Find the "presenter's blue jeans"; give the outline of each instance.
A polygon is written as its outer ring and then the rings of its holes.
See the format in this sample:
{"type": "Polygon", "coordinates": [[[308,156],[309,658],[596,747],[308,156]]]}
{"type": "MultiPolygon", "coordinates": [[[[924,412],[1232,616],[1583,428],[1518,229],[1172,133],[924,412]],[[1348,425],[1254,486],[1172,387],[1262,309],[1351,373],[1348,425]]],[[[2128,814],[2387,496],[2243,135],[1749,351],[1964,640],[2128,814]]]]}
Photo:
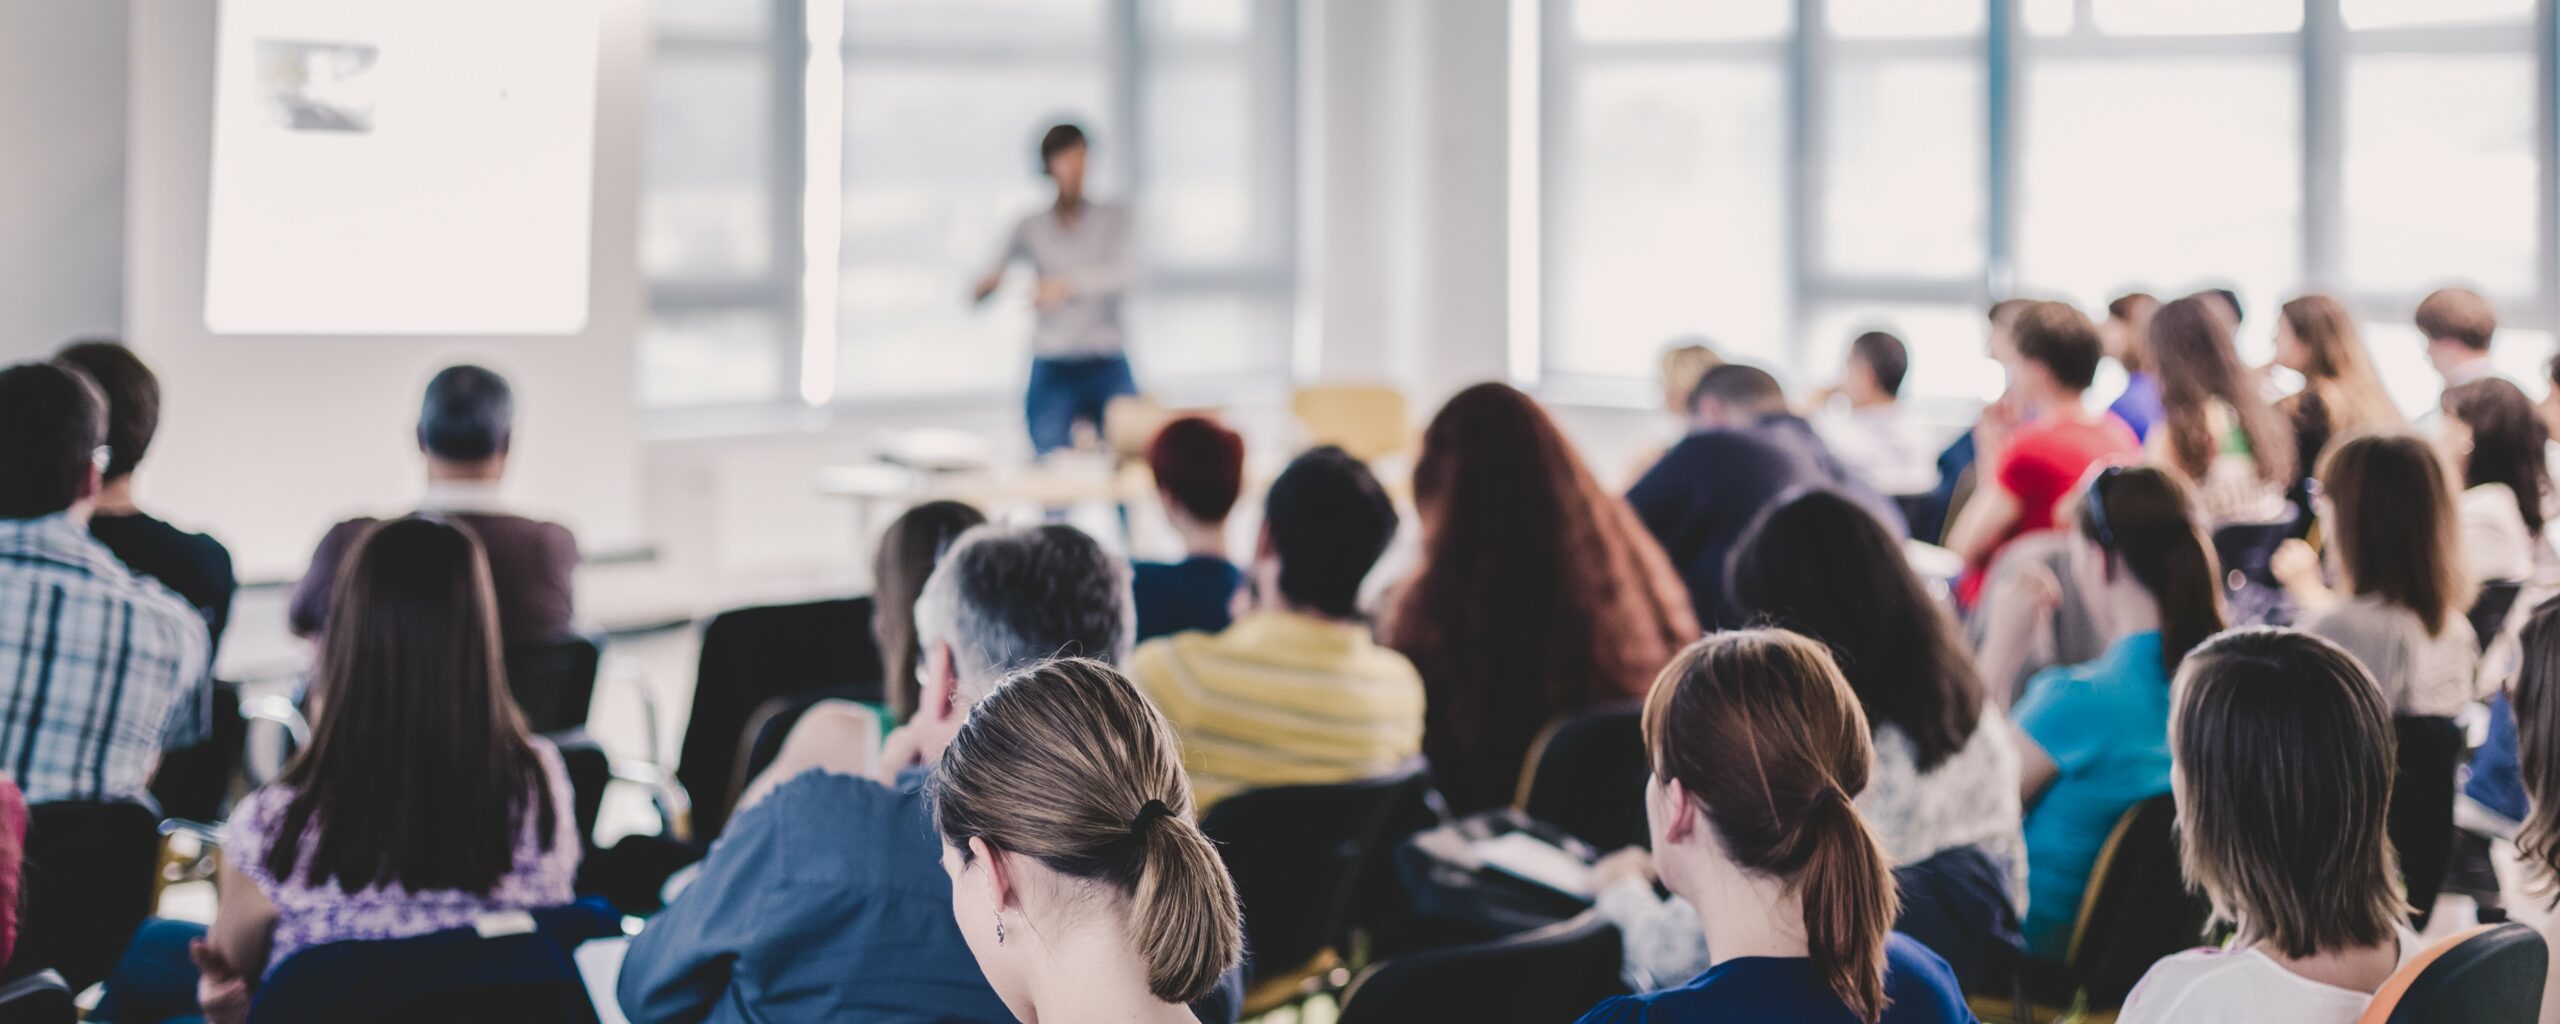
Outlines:
{"type": "Polygon", "coordinates": [[[1113,397],[1137,393],[1129,362],[1124,355],[1072,357],[1036,357],[1032,364],[1026,396],[1026,418],[1035,453],[1043,454],[1072,445],[1074,423],[1080,420],[1091,422],[1099,433],[1105,409],[1113,397]]]}

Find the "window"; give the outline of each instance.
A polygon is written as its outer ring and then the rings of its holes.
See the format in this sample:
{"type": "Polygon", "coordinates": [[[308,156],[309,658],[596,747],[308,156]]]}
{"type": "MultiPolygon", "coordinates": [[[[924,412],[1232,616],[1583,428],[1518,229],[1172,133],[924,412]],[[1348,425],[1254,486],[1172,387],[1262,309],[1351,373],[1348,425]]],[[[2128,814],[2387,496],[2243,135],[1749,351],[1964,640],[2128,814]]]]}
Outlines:
{"type": "Polygon", "coordinates": [[[639,386],[644,407],[852,402],[1011,391],[1028,361],[1028,277],[1017,270],[1003,295],[972,308],[966,289],[994,263],[1016,221],[1049,201],[1034,145],[1048,123],[1073,119],[1094,140],[1089,189],[1100,199],[1131,202],[1140,232],[1141,281],[1128,310],[1133,358],[1150,388],[1284,371],[1294,303],[1294,0],[1284,0],[688,0],[660,4],[644,258],[652,284],[652,320],[642,346],[639,386]],[[835,177],[832,189],[810,189],[811,174],[835,177]]]}

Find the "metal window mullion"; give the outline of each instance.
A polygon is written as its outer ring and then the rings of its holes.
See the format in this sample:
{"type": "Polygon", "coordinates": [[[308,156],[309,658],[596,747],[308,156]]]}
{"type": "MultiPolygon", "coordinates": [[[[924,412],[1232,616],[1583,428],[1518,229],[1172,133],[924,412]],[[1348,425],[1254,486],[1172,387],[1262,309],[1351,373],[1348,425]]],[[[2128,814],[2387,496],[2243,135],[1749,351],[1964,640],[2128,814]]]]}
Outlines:
{"type": "Polygon", "coordinates": [[[1113,0],[1108,9],[1106,38],[1113,58],[1104,64],[1112,73],[1110,84],[1114,117],[1118,123],[1119,139],[1109,143],[1124,155],[1122,184],[1127,200],[1133,207],[1139,204],[1148,177],[1146,144],[1148,128],[1143,122],[1143,97],[1149,75],[1146,35],[1137,0],[1113,0]]]}
{"type": "Polygon", "coordinates": [[[2536,116],[2538,181],[2537,237],[2536,312],[2544,327],[2560,325],[2560,12],[2555,12],[2553,0],[2544,0],[2536,5],[2534,37],[2537,60],[2536,116]]]}
{"type": "Polygon", "coordinates": [[[1543,0],[1539,76],[1540,115],[1539,203],[1539,268],[1538,383],[1543,388],[1553,379],[1555,356],[1559,349],[1557,306],[1560,226],[1569,214],[1572,180],[1577,167],[1563,145],[1576,91],[1582,47],[1572,42],[1567,0],[1543,0]]]}
{"type": "Polygon", "coordinates": [[[1781,178],[1787,212],[1784,241],[1788,255],[1785,337],[1796,339],[1789,348],[1788,371],[1799,381],[1807,379],[1806,355],[1811,349],[1805,333],[1811,320],[1808,282],[1816,275],[1822,256],[1817,235],[1821,221],[1822,102],[1823,40],[1826,33],[1824,0],[1795,0],[1795,27],[1786,65],[1786,145],[1781,178]]]}
{"type": "Polygon", "coordinates": [[[2346,34],[2338,0],[2306,0],[2300,50],[2302,159],[2300,245],[2302,278],[2311,289],[2337,289],[2345,286],[2344,249],[2346,231],[2343,186],[2343,165],[2345,117],[2344,70],[2346,34]]]}
{"type": "Polygon", "coordinates": [[[807,2],[844,2],[840,0],[771,0],[772,30],[766,42],[770,104],[771,161],[768,169],[769,277],[764,284],[772,296],[769,308],[785,331],[775,342],[784,348],[775,361],[776,393],[787,400],[802,391],[800,348],[811,316],[835,317],[836,310],[812,311],[800,299],[799,283],[804,275],[803,202],[806,157],[804,75],[808,53],[804,9],[807,2]]]}
{"type": "MultiPolygon", "coordinates": [[[[1986,0],[1984,147],[1986,176],[1985,256],[1980,297],[2004,297],[2014,291],[2017,278],[2015,259],[2017,234],[2017,178],[2019,151],[2015,143],[2018,45],[2022,31],[2017,0],[1986,0]]],[[[2087,0],[2081,0],[2085,17],[2087,0]]]]}

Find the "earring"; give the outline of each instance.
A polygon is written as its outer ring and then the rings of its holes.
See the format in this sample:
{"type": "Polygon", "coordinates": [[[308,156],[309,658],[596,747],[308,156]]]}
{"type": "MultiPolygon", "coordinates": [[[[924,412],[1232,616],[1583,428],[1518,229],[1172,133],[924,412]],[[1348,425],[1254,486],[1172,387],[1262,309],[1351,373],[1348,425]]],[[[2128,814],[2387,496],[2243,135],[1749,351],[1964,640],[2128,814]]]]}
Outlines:
{"type": "Polygon", "coordinates": [[[996,918],[996,925],[995,934],[996,940],[999,945],[1003,945],[1005,938],[1005,928],[1003,919],[1000,911],[996,918]]]}

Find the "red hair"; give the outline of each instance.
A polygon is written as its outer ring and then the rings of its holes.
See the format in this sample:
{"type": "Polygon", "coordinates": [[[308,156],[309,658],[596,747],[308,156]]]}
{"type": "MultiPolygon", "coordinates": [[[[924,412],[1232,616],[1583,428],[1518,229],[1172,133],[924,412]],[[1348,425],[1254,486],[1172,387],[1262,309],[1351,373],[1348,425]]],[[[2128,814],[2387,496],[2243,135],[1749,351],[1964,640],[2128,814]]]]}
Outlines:
{"type": "Polygon", "coordinates": [[[1183,416],[1164,425],[1148,445],[1145,458],[1159,488],[1192,517],[1208,524],[1225,520],[1238,498],[1242,482],[1244,443],[1239,434],[1204,416],[1183,416]]]}

